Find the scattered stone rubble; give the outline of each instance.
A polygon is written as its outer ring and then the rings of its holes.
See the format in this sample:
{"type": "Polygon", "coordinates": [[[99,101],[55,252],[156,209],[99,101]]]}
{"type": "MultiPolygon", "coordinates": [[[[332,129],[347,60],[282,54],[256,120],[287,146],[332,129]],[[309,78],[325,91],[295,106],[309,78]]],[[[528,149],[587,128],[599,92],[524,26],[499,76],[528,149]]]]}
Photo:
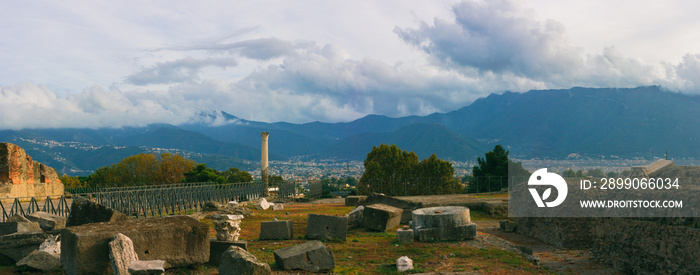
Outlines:
{"type": "Polygon", "coordinates": [[[56,215],[41,211],[37,211],[25,217],[31,221],[36,222],[40,225],[41,229],[45,231],[50,231],[56,229],[60,229],[65,228],[66,224],[66,218],[58,215],[56,215]]]}
{"type": "Polygon", "coordinates": [[[261,228],[260,232],[259,239],[264,240],[288,240],[293,238],[293,220],[284,220],[282,221],[270,221],[261,223],[261,228]]]}
{"type": "Polygon", "coordinates": [[[292,270],[299,269],[312,272],[325,272],[332,271],[335,267],[335,262],[331,250],[320,241],[316,240],[289,247],[279,249],[274,251],[274,255],[276,263],[285,270],[292,270]]]}
{"type": "Polygon", "coordinates": [[[359,226],[362,219],[364,210],[364,206],[360,205],[353,209],[350,213],[345,216],[348,217],[348,227],[350,228],[354,228],[359,226]]]}
{"type": "Polygon", "coordinates": [[[406,256],[401,256],[403,257],[398,258],[396,262],[396,266],[398,271],[403,272],[414,269],[412,260],[406,256]]]}
{"type": "Polygon", "coordinates": [[[256,209],[261,210],[266,210],[270,208],[273,204],[268,202],[267,201],[265,198],[261,198],[256,205],[256,209]]]}
{"type": "Polygon", "coordinates": [[[214,227],[216,232],[216,236],[217,240],[222,241],[238,241],[240,234],[240,225],[241,221],[244,217],[241,215],[215,215],[218,219],[214,220],[214,227]]]}
{"type": "Polygon", "coordinates": [[[348,222],[348,218],[344,216],[343,217],[312,214],[308,214],[306,239],[325,240],[346,241],[348,222]]]}
{"type": "Polygon", "coordinates": [[[61,232],[61,261],[67,274],[106,273],[110,268],[108,242],[118,233],[126,235],[133,241],[134,248],[139,260],[163,260],[165,268],[184,266],[200,263],[206,263],[209,259],[209,227],[193,218],[185,216],[168,217],[141,219],[132,219],[120,221],[86,224],[78,226],[68,227],[61,232]]]}
{"type": "Polygon", "coordinates": [[[71,206],[71,210],[65,225],[66,227],[75,226],[92,223],[117,221],[130,219],[128,216],[118,211],[92,201],[81,196],[77,195],[73,197],[73,201],[71,206]]]}
{"type": "Polygon", "coordinates": [[[376,231],[389,231],[399,226],[401,219],[403,210],[392,206],[381,204],[373,204],[371,205],[366,205],[362,214],[362,218],[360,224],[362,227],[376,231]]]}
{"type": "Polygon", "coordinates": [[[151,275],[164,274],[165,270],[164,266],[166,261],[160,260],[151,260],[149,261],[133,261],[129,266],[128,270],[130,274],[135,275],[151,275]]]}
{"type": "Polygon", "coordinates": [[[471,222],[469,209],[465,207],[455,206],[446,206],[442,207],[433,207],[414,210],[412,214],[413,216],[412,224],[415,238],[421,242],[440,241],[452,241],[467,240],[476,238],[477,232],[475,223],[471,222]]]}
{"type": "Polygon", "coordinates": [[[219,266],[221,262],[221,256],[228,248],[232,246],[236,246],[241,248],[247,251],[247,241],[234,241],[230,242],[226,241],[219,241],[215,239],[210,239],[210,249],[209,264],[213,266],[219,266]]]}
{"type": "Polygon", "coordinates": [[[271,268],[268,264],[260,262],[256,257],[240,247],[234,246],[230,246],[221,256],[221,263],[219,266],[219,275],[226,275],[240,274],[247,275],[257,275],[272,274],[271,268]]]}
{"type": "Polygon", "coordinates": [[[129,275],[129,265],[133,262],[138,260],[138,256],[134,249],[132,240],[124,234],[117,233],[109,243],[109,253],[110,259],[112,263],[112,267],[114,274],[119,275],[129,275]]]}

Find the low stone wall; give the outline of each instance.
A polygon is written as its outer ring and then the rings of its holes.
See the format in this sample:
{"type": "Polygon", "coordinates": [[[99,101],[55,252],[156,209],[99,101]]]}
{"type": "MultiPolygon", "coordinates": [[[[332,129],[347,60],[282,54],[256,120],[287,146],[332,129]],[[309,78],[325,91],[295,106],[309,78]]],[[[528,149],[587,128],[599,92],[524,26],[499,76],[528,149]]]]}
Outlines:
{"type": "Polygon", "coordinates": [[[591,250],[596,261],[607,264],[624,273],[645,274],[700,274],[700,228],[700,219],[695,218],[548,218],[514,218],[513,220],[517,225],[516,232],[534,237],[552,245],[562,248],[577,249],[587,248],[591,250]]]}
{"type": "Polygon", "coordinates": [[[512,218],[517,225],[516,232],[526,235],[534,237],[559,248],[574,248],[578,249],[583,248],[590,248],[591,244],[591,224],[595,218],[512,218]]]}
{"type": "Polygon", "coordinates": [[[593,242],[592,253],[598,262],[611,265],[616,269],[624,273],[643,274],[700,274],[700,230],[693,225],[689,226],[679,225],[670,225],[658,220],[648,220],[617,218],[599,218],[591,229],[591,234],[593,242]]]}
{"type": "Polygon", "coordinates": [[[43,183],[27,184],[5,185],[0,185],[0,199],[14,198],[19,197],[33,197],[60,196],[64,194],[64,185],[60,182],[56,183],[43,183]]]}

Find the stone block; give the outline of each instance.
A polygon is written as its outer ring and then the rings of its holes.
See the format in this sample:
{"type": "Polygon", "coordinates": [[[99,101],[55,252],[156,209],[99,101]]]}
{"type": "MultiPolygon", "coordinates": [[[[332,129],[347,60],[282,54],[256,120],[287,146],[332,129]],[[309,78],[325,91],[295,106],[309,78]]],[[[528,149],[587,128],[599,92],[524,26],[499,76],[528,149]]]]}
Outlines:
{"type": "Polygon", "coordinates": [[[25,257],[20,260],[16,263],[16,270],[33,270],[40,271],[44,272],[58,270],[61,266],[60,257],[59,255],[50,253],[45,251],[35,250],[25,257]]]}
{"type": "Polygon", "coordinates": [[[293,221],[289,220],[284,220],[282,221],[274,221],[262,222],[261,225],[260,234],[259,238],[262,240],[273,240],[277,239],[284,240],[293,239],[293,221]]]}
{"type": "Polygon", "coordinates": [[[236,274],[249,275],[261,275],[272,274],[271,267],[266,263],[260,262],[256,257],[240,247],[232,246],[225,251],[221,257],[221,263],[219,267],[219,275],[232,275],[236,274]]]}
{"type": "Polygon", "coordinates": [[[388,231],[400,226],[401,218],[403,210],[399,208],[393,207],[388,205],[378,204],[374,204],[365,206],[362,219],[360,225],[365,228],[377,231],[388,231]]]}
{"type": "Polygon", "coordinates": [[[148,261],[134,261],[129,265],[128,270],[129,274],[136,275],[149,275],[164,274],[165,270],[164,265],[166,261],[160,260],[152,260],[148,261]]]}
{"type": "Polygon", "coordinates": [[[75,195],[71,206],[69,215],[66,222],[66,226],[75,226],[92,223],[116,221],[129,219],[129,217],[120,212],[102,205],[80,196],[75,195]]]}
{"type": "Polygon", "coordinates": [[[61,229],[65,228],[66,224],[66,218],[58,215],[47,213],[48,212],[38,211],[40,212],[35,212],[25,217],[30,220],[39,223],[42,230],[47,231],[57,229],[61,229]]]}
{"type": "Polygon", "coordinates": [[[4,222],[0,224],[0,235],[6,235],[16,233],[22,233],[36,231],[40,231],[41,229],[39,224],[35,222],[4,222]]]}
{"type": "Polygon", "coordinates": [[[165,268],[184,266],[199,263],[206,263],[209,259],[209,226],[200,222],[196,219],[185,216],[176,216],[172,217],[166,217],[142,219],[133,219],[111,222],[85,224],[80,226],[68,227],[61,232],[61,261],[67,274],[106,273],[110,268],[108,243],[116,233],[122,233],[131,239],[139,259],[144,261],[153,260],[164,260],[165,268]]]}
{"type": "Polygon", "coordinates": [[[30,254],[33,251],[38,249],[51,235],[40,230],[35,231],[24,233],[17,233],[1,236],[0,237],[0,254],[4,264],[13,264],[30,254]]]}
{"type": "Polygon", "coordinates": [[[366,199],[366,196],[347,196],[345,199],[345,206],[356,206],[366,199]]]}
{"type": "Polygon", "coordinates": [[[397,240],[401,243],[412,243],[414,239],[414,233],[412,229],[407,229],[399,228],[397,231],[397,240]]]}
{"type": "Polygon", "coordinates": [[[332,271],[336,265],[333,256],[332,251],[321,242],[316,240],[289,247],[279,249],[274,251],[274,255],[276,263],[285,270],[290,270],[299,269],[314,272],[325,272],[332,271]]]}
{"type": "Polygon", "coordinates": [[[31,221],[22,215],[16,214],[12,215],[12,216],[5,220],[5,222],[29,222],[31,221]]]}
{"type": "Polygon", "coordinates": [[[206,201],[202,209],[202,211],[218,211],[222,209],[222,205],[219,203],[215,201],[206,201]]]}
{"type": "Polygon", "coordinates": [[[398,271],[403,272],[407,271],[412,270],[414,269],[412,260],[406,256],[401,256],[403,257],[398,258],[396,262],[396,266],[398,271]]]}
{"type": "Polygon", "coordinates": [[[475,223],[469,223],[469,224],[452,227],[441,227],[421,228],[417,229],[416,237],[418,241],[423,242],[444,241],[448,241],[467,240],[476,238],[477,232],[475,223]]]}
{"type": "Polygon", "coordinates": [[[348,218],[348,227],[354,227],[352,228],[359,226],[362,219],[363,214],[364,210],[364,206],[359,205],[361,206],[358,206],[354,209],[348,214],[346,215],[348,218]]]}
{"type": "Polygon", "coordinates": [[[504,226],[504,231],[507,232],[515,232],[517,228],[517,224],[513,222],[506,222],[504,226]]]}
{"type": "Polygon", "coordinates": [[[416,239],[422,242],[431,241],[452,241],[470,239],[475,238],[477,233],[476,228],[476,224],[472,223],[470,219],[470,212],[468,208],[459,206],[443,206],[441,207],[434,207],[417,209],[412,212],[414,233],[416,239]]]}
{"type": "Polygon", "coordinates": [[[270,208],[273,204],[269,203],[265,198],[261,198],[256,205],[256,209],[261,210],[266,210],[270,208]]]}
{"type": "Polygon", "coordinates": [[[416,209],[422,208],[422,203],[418,202],[413,202],[393,197],[386,196],[382,194],[373,193],[369,196],[363,201],[360,202],[360,204],[366,206],[374,204],[382,204],[392,206],[403,210],[401,217],[401,224],[408,224],[412,219],[412,211],[416,209]]]}
{"type": "Polygon", "coordinates": [[[130,238],[118,232],[109,243],[109,253],[110,259],[112,263],[112,267],[114,274],[121,275],[129,275],[129,266],[131,262],[138,261],[138,257],[134,250],[133,243],[130,238]]]}
{"type": "Polygon", "coordinates": [[[306,237],[307,239],[324,240],[336,240],[345,241],[347,235],[348,217],[329,216],[325,215],[308,214],[307,225],[307,232],[306,237]]]}
{"type": "Polygon", "coordinates": [[[239,247],[247,251],[247,241],[219,241],[215,239],[210,239],[210,249],[209,264],[213,266],[219,266],[221,258],[221,256],[229,247],[234,246],[239,247]]]}

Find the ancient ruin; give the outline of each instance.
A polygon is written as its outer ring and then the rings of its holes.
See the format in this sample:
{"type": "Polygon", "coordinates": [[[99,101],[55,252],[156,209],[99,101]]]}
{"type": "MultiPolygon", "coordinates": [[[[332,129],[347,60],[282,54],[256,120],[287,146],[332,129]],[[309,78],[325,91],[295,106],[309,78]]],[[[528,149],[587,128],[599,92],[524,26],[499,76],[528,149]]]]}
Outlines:
{"type": "Polygon", "coordinates": [[[27,155],[24,149],[14,144],[8,143],[0,143],[0,199],[5,198],[40,196],[59,196],[64,194],[64,187],[55,169],[40,163],[33,160],[31,156],[27,155]]]}
{"type": "Polygon", "coordinates": [[[433,207],[414,210],[412,214],[413,216],[412,224],[414,231],[415,239],[422,242],[474,239],[476,236],[476,224],[471,222],[469,209],[465,207],[453,206],[447,206],[443,207],[433,207]]]}

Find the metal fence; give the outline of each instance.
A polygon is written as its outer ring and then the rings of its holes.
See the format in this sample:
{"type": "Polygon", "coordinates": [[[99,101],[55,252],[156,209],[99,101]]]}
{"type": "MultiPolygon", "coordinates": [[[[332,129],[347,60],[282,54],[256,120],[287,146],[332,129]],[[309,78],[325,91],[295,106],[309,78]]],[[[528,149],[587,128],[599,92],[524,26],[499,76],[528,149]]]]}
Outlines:
{"type": "MultiPolygon", "coordinates": [[[[298,187],[302,187],[299,182],[291,181],[285,181],[281,183],[280,182],[278,194],[280,199],[291,199],[300,197],[301,193],[298,192],[298,187]]],[[[312,182],[308,184],[309,189],[303,193],[303,197],[307,199],[314,199],[320,197],[322,194],[322,190],[323,190],[321,182],[312,182]]]]}
{"type": "Polygon", "coordinates": [[[494,192],[503,190],[508,188],[510,178],[506,176],[485,176],[481,177],[474,177],[466,184],[465,192],[473,193],[494,192]]]}
{"type": "Polygon", "coordinates": [[[26,216],[36,212],[41,211],[65,217],[67,217],[69,213],[69,204],[67,201],[65,196],[60,196],[60,198],[56,201],[50,197],[46,197],[44,201],[40,202],[36,197],[20,197],[12,199],[0,199],[0,209],[2,213],[0,217],[0,222],[5,222],[10,216],[19,215],[26,216]],[[13,200],[11,204],[8,203],[9,200],[13,200]]]}
{"type": "Polygon", "coordinates": [[[313,199],[321,197],[323,192],[323,186],[322,182],[313,182],[309,183],[309,189],[307,193],[306,191],[305,197],[309,199],[313,199]]]}
{"type": "Polygon", "coordinates": [[[364,180],[358,183],[358,193],[362,195],[368,195],[372,193],[382,193],[389,196],[408,196],[425,195],[448,194],[455,194],[462,193],[464,189],[463,185],[459,183],[458,179],[441,177],[433,178],[426,177],[420,178],[398,178],[387,180],[364,180]]]}
{"type": "MultiPolygon", "coordinates": [[[[226,203],[233,200],[240,201],[261,198],[264,194],[264,183],[260,181],[243,183],[218,184],[210,183],[191,183],[160,185],[149,185],[122,187],[105,187],[95,188],[92,193],[77,193],[98,203],[121,212],[127,215],[139,218],[143,217],[168,215],[190,210],[202,209],[206,202],[211,201],[226,203]]],[[[25,216],[38,211],[42,211],[67,217],[70,212],[70,202],[64,195],[57,199],[46,198],[42,203],[37,202],[43,198],[31,197],[7,199],[4,201],[13,200],[12,206],[8,207],[0,201],[1,218],[3,222],[12,215],[19,214],[25,216]]]]}
{"type": "Polygon", "coordinates": [[[280,199],[291,199],[295,198],[299,195],[297,191],[297,183],[293,181],[283,181],[283,182],[279,184],[278,195],[280,199]]]}
{"type": "Polygon", "coordinates": [[[215,201],[221,203],[226,203],[233,200],[240,201],[256,199],[264,196],[264,184],[261,180],[252,182],[221,184],[209,183],[145,186],[122,188],[104,189],[100,192],[94,194],[96,202],[131,216],[139,217],[160,216],[177,213],[183,211],[203,208],[205,203],[209,201],[215,201]]]}

